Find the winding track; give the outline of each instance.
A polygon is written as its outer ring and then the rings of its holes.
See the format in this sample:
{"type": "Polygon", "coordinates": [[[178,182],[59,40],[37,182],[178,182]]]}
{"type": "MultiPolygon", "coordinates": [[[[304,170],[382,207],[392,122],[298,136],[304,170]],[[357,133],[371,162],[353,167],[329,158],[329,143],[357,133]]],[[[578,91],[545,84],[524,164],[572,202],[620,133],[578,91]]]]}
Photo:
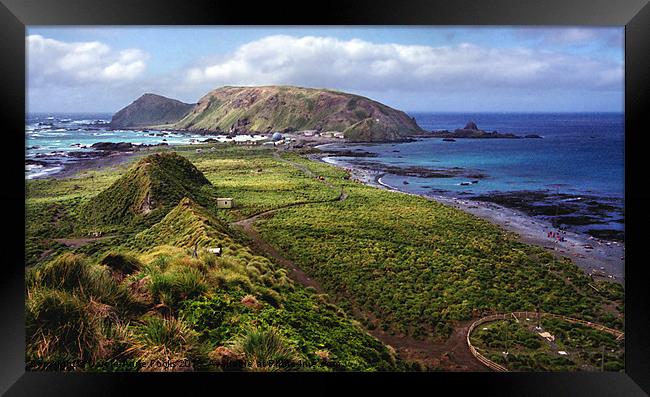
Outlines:
{"type": "MultiPolygon", "coordinates": [[[[416,339],[410,336],[397,333],[390,333],[382,330],[378,327],[373,330],[366,331],[383,343],[396,349],[404,358],[426,364],[432,367],[442,367],[446,369],[459,371],[484,371],[488,370],[471,353],[466,343],[466,337],[471,321],[456,324],[450,337],[444,340],[433,341],[416,339]]],[[[311,278],[295,264],[262,238],[253,226],[258,220],[269,217],[281,210],[302,205],[342,201],[348,199],[348,194],[342,188],[340,194],[336,199],[292,203],[274,209],[261,212],[235,222],[230,223],[231,227],[236,227],[243,231],[250,239],[253,250],[265,256],[270,257],[288,270],[290,277],[301,284],[313,288],[320,293],[326,292],[317,281],[311,278]]],[[[288,164],[298,169],[308,176],[316,179],[316,175],[304,165],[296,163],[281,157],[277,151],[272,155],[278,160],[288,164]]],[[[357,307],[353,311],[358,315],[373,318],[372,314],[357,307]]],[[[338,190],[338,188],[327,181],[328,180],[318,180],[331,189],[338,190]]]]}

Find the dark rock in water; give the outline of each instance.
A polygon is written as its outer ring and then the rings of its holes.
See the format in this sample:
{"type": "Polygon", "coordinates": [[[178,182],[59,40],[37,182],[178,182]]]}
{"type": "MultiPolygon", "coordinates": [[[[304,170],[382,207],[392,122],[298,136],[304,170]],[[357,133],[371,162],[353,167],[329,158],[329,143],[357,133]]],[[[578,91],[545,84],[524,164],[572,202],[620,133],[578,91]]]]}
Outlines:
{"type": "Polygon", "coordinates": [[[474,184],[476,184],[480,182],[477,180],[472,180],[471,183],[474,184]]]}
{"type": "Polygon", "coordinates": [[[403,184],[405,185],[409,184],[409,182],[405,180],[404,182],[403,180],[403,184]]]}
{"type": "Polygon", "coordinates": [[[618,230],[621,224],[615,221],[624,218],[623,200],[604,198],[599,198],[595,196],[576,195],[546,191],[521,191],[515,192],[492,193],[472,197],[477,200],[491,202],[521,211],[529,215],[545,221],[549,221],[555,227],[588,234],[595,237],[611,240],[623,240],[624,230],[618,230]]]}
{"type": "Polygon", "coordinates": [[[355,150],[356,151],[344,150],[339,151],[335,150],[323,150],[319,153],[326,154],[330,156],[353,157],[378,157],[378,154],[370,152],[361,151],[355,150]]]}
{"type": "Polygon", "coordinates": [[[34,160],[30,159],[26,159],[25,161],[25,165],[37,165],[44,166],[48,165],[48,163],[43,161],[34,160]]]}
{"type": "Polygon", "coordinates": [[[501,133],[497,131],[487,131],[479,129],[473,121],[471,121],[466,124],[464,128],[460,128],[453,131],[453,132],[446,130],[431,131],[427,136],[430,137],[443,138],[444,141],[453,142],[455,138],[471,138],[475,139],[498,138],[516,139],[527,138],[541,138],[541,136],[534,134],[529,134],[524,137],[510,133],[501,133]]]}
{"type": "Polygon", "coordinates": [[[474,121],[470,121],[465,125],[464,129],[471,130],[479,131],[477,130],[479,130],[475,122],[474,121]]]}
{"type": "Polygon", "coordinates": [[[486,176],[480,173],[475,169],[470,169],[470,170],[458,167],[446,168],[439,168],[439,169],[417,166],[405,166],[390,165],[372,162],[373,161],[355,161],[356,166],[365,169],[396,175],[407,177],[428,178],[443,178],[460,177],[475,180],[485,178],[486,176]]]}
{"type": "Polygon", "coordinates": [[[617,241],[624,241],[624,232],[620,230],[606,229],[589,229],[586,233],[594,237],[601,239],[617,241]]]}
{"type": "Polygon", "coordinates": [[[98,150],[109,151],[129,151],[134,149],[133,143],[125,142],[120,142],[116,143],[112,142],[98,142],[91,145],[91,148],[98,150]]]}
{"type": "Polygon", "coordinates": [[[110,151],[106,150],[100,150],[98,151],[88,151],[82,152],[72,151],[68,153],[68,156],[73,158],[84,159],[102,157],[106,156],[110,154],[110,151]]]}
{"type": "Polygon", "coordinates": [[[604,222],[597,218],[592,216],[584,215],[565,215],[561,216],[558,216],[553,219],[554,224],[572,226],[581,225],[602,224],[604,222]]]}
{"type": "Polygon", "coordinates": [[[462,186],[466,186],[471,185],[471,182],[461,182],[460,185],[462,186]]]}

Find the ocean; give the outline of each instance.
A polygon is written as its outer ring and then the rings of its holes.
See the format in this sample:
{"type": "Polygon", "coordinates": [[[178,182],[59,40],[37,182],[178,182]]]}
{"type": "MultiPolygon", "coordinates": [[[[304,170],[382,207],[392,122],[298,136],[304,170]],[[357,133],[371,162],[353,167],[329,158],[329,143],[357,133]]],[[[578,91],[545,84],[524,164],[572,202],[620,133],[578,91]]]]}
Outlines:
{"type": "Polygon", "coordinates": [[[458,139],[454,142],[446,142],[439,138],[426,138],[404,143],[327,145],[327,150],[354,151],[373,154],[377,157],[332,157],[327,161],[388,171],[381,179],[381,183],[411,193],[460,197],[488,201],[521,210],[529,215],[552,222],[557,227],[590,234],[596,237],[622,240],[624,229],[624,114],[618,113],[410,113],[424,130],[452,130],[463,127],[468,121],[474,121],[480,129],[488,131],[509,132],[519,135],[538,134],[543,139],[458,139]],[[451,173],[451,177],[425,177],[416,175],[419,168],[451,173]]]}

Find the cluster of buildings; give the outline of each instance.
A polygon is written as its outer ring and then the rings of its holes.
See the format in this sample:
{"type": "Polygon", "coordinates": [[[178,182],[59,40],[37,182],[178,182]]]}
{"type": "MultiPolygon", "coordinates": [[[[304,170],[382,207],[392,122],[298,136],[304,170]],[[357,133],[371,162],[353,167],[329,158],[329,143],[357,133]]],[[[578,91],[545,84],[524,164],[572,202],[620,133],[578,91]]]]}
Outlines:
{"type": "Polygon", "coordinates": [[[304,130],[302,131],[298,131],[298,134],[304,135],[306,137],[317,137],[344,139],[344,132],[334,131],[319,132],[316,130],[304,130]]]}

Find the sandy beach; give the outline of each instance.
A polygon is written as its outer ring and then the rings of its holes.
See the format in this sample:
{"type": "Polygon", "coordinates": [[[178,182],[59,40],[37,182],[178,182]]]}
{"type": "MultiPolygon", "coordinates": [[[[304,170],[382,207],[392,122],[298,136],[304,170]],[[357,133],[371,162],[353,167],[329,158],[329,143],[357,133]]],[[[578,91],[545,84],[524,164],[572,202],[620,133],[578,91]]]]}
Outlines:
{"type": "MultiPolygon", "coordinates": [[[[434,195],[421,195],[421,196],[459,209],[503,227],[507,231],[512,232],[519,236],[520,241],[543,247],[559,258],[568,257],[587,274],[591,275],[596,279],[614,281],[625,285],[624,272],[624,264],[625,248],[623,243],[598,239],[591,236],[566,231],[562,235],[565,241],[559,241],[548,237],[548,231],[558,231],[549,223],[535,219],[521,212],[492,203],[434,195]]],[[[314,160],[319,160],[351,171],[353,179],[368,185],[405,194],[416,195],[401,190],[382,182],[383,172],[374,170],[354,168],[347,164],[343,165],[331,157],[316,156],[309,156],[314,160]]]]}

